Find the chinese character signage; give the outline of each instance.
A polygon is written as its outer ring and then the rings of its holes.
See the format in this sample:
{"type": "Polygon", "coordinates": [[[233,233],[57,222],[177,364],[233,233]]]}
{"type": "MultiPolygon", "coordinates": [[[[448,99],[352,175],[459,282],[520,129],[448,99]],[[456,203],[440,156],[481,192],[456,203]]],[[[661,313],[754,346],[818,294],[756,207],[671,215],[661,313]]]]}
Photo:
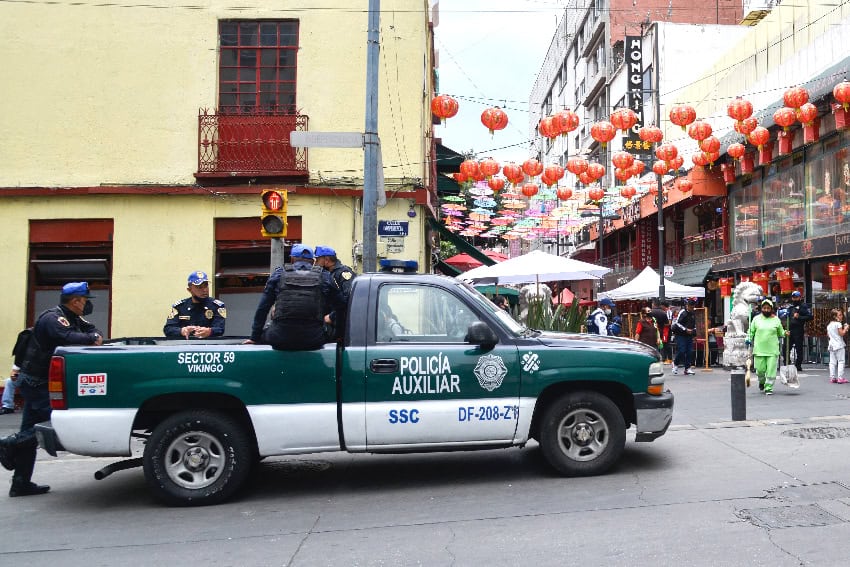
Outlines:
{"type": "Polygon", "coordinates": [[[627,72],[627,84],[626,103],[630,109],[634,111],[638,118],[637,122],[628,133],[624,142],[624,149],[633,153],[642,161],[651,163],[652,158],[651,151],[651,144],[640,139],[637,131],[645,125],[644,106],[643,74],[644,68],[642,57],[642,36],[625,36],[625,64],[627,72]]]}

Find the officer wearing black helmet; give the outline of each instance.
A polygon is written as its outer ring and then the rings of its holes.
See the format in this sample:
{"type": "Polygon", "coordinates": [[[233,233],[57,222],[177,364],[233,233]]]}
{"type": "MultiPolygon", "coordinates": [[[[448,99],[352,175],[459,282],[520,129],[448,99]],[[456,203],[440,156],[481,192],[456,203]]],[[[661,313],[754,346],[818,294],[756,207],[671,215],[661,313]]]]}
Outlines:
{"type": "Polygon", "coordinates": [[[685,301],[685,308],[680,310],[671,326],[671,330],[676,339],[677,350],[672,369],[672,374],[678,374],[678,368],[684,365],[684,374],[689,375],[695,374],[691,367],[694,350],[694,338],[696,334],[696,319],[694,313],[694,309],[696,300],[688,297],[685,301]]]}
{"type": "Polygon", "coordinates": [[[198,338],[219,337],[225,335],[226,309],[224,302],[209,297],[209,280],[206,273],[202,271],[196,271],[189,274],[187,280],[190,297],[186,298],[174,303],[163,329],[164,335],[169,338],[198,338]]]}
{"type": "Polygon", "coordinates": [[[790,333],[790,342],[795,354],[795,365],[798,372],[802,371],[805,323],[813,319],[810,307],[802,300],[802,295],[800,291],[794,290],[791,295],[791,303],[786,312],[788,319],[788,329],[790,333]]]}
{"type": "Polygon", "coordinates": [[[348,303],[351,287],[355,274],[352,269],[340,262],[334,249],[327,246],[318,246],[315,248],[316,264],[330,273],[332,283],[336,290],[333,301],[330,305],[330,314],[326,317],[325,322],[333,326],[335,339],[339,340],[344,338],[348,303]]]}
{"type": "Polygon", "coordinates": [[[20,353],[16,352],[16,362],[20,367],[18,378],[18,386],[24,399],[24,409],[19,433],[0,440],[0,464],[7,469],[14,471],[9,497],[44,494],[49,491],[50,486],[34,484],[31,480],[35,464],[37,444],[34,427],[38,423],[49,420],[51,415],[50,395],[48,389],[48,370],[55,347],[73,345],[102,345],[102,333],[82,317],[93,312],[90,289],[87,282],[72,282],[63,286],[60,296],[60,305],[49,309],[40,314],[34,326],[32,335],[20,353]]]}

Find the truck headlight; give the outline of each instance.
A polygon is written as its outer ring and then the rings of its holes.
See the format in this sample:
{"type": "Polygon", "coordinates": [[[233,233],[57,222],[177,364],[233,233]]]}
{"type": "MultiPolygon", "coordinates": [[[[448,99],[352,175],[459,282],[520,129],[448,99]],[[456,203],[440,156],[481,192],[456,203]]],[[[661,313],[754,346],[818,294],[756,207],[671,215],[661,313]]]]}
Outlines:
{"type": "Polygon", "coordinates": [[[663,362],[656,362],[649,365],[649,375],[652,376],[663,375],[664,371],[663,362]]]}

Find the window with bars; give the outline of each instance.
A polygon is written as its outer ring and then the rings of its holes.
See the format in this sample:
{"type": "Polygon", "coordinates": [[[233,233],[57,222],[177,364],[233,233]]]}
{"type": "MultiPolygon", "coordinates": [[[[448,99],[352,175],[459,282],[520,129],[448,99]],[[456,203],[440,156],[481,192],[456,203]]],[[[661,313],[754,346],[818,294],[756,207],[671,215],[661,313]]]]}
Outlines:
{"type": "Polygon", "coordinates": [[[297,20],[241,21],[220,21],[219,28],[220,62],[219,67],[219,113],[224,114],[266,114],[271,115],[292,114],[296,113],[296,78],[299,35],[299,24],[297,20]]]}

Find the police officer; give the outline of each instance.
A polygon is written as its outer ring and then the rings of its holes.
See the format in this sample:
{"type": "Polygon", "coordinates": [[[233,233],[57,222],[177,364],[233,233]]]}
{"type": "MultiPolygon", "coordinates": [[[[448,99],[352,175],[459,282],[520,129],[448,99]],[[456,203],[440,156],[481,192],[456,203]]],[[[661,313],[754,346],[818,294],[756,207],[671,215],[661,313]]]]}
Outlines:
{"type": "Polygon", "coordinates": [[[347,310],[351,287],[355,275],[352,269],[340,262],[334,249],[327,246],[317,246],[315,250],[316,264],[322,267],[330,273],[332,284],[336,289],[335,300],[329,306],[331,310],[330,314],[326,317],[325,322],[333,326],[335,340],[343,339],[345,334],[347,310]]]}
{"type": "Polygon", "coordinates": [[[798,372],[802,372],[804,333],[806,322],[813,319],[810,307],[802,301],[802,295],[800,291],[794,290],[791,295],[791,303],[786,312],[788,319],[788,329],[790,332],[790,341],[795,353],[795,365],[798,372]]]}
{"type": "Polygon", "coordinates": [[[174,303],[163,329],[164,335],[170,338],[198,338],[219,337],[225,335],[226,309],[224,302],[209,297],[209,280],[207,274],[202,271],[196,271],[189,274],[187,290],[191,293],[189,297],[174,303]]]}
{"type": "Polygon", "coordinates": [[[694,338],[696,334],[696,319],[694,314],[694,310],[696,301],[690,297],[684,300],[685,307],[680,310],[671,326],[671,330],[676,340],[677,349],[672,370],[672,374],[678,374],[678,370],[679,366],[684,366],[684,374],[689,375],[695,374],[691,367],[691,362],[694,349],[694,338]]]}
{"type": "Polygon", "coordinates": [[[60,305],[44,311],[37,319],[30,339],[19,362],[18,386],[24,399],[24,409],[19,433],[0,440],[0,464],[6,468],[14,471],[9,497],[44,494],[49,491],[50,486],[34,484],[31,480],[35,464],[37,443],[34,425],[50,419],[51,411],[48,383],[48,370],[55,347],[73,345],[102,345],[102,333],[82,317],[93,312],[88,282],[72,282],[63,286],[60,297],[60,305]]]}
{"type": "Polygon", "coordinates": [[[598,303],[598,307],[588,316],[587,323],[587,333],[599,334],[604,336],[609,334],[608,329],[608,318],[611,314],[612,310],[615,305],[611,299],[607,298],[601,298],[598,303]]]}
{"type": "Polygon", "coordinates": [[[290,251],[290,263],[274,270],[265,287],[253,321],[251,337],[246,343],[270,343],[276,350],[313,350],[321,348],[328,338],[324,328],[324,319],[329,310],[326,306],[333,301],[333,287],[329,276],[321,267],[313,265],[313,254],[311,249],[301,244],[295,244],[290,251]],[[264,331],[265,321],[272,310],[271,322],[264,331]]]}

